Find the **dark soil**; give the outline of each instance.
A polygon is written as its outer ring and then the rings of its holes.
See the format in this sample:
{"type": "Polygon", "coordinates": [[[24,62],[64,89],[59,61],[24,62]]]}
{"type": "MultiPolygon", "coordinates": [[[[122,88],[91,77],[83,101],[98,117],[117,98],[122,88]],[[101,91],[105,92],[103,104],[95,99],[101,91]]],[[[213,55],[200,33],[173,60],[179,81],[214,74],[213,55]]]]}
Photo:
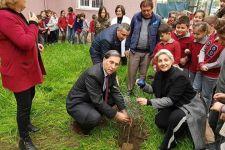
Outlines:
{"type": "Polygon", "coordinates": [[[119,125],[119,129],[118,143],[121,149],[122,150],[140,150],[140,147],[142,143],[146,140],[149,134],[147,129],[145,125],[144,126],[143,121],[135,120],[130,127],[130,125],[119,125]]]}

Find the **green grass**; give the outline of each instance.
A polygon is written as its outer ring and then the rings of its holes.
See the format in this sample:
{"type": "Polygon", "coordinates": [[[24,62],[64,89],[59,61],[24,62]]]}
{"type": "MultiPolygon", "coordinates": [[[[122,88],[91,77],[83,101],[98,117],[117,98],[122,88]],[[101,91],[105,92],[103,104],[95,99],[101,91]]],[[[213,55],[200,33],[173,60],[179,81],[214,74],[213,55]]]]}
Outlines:
{"type": "MultiPolygon", "coordinates": [[[[116,121],[110,121],[106,127],[98,127],[94,129],[91,136],[85,137],[80,136],[71,131],[70,124],[72,120],[66,111],[65,102],[66,97],[70,89],[79,76],[84,70],[92,65],[90,58],[88,49],[89,49],[88,45],[71,45],[67,43],[65,44],[59,44],[47,46],[44,53],[42,55],[47,72],[47,76],[45,78],[45,82],[41,85],[36,87],[36,94],[32,108],[32,122],[42,129],[39,132],[31,135],[34,142],[40,150],[72,150],[76,149],[83,150],[114,150],[119,148],[115,137],[119,134],[116,121]]],[[[0,150],[8,150],[17,149],[18,135],[16,120],[16,104],[15,99],[12,93],[4,89],[0,85],[0,150]]],[[[149,138],[142,145],[142,149],[147,150],[156,150],[162,140],[163,135],[154,123],[154,116],[157,111],[149,107],[141,107],[150,134],[149,138]]],[[[118,72],[119,80],[122,93],[126,94],[127,72],[127,66],[121,66],[118,72]]],[[[189,138],[183,138],[179,143],[177,150],[188,150],[193,148],[189,138]]],[[[149,95],[142,93],[140,90],[136,89],[135,93],[141,96],[149,97],[149,95]]],[[[135,100],[134,96],[131,100],[135,100]]],[[[151,74],[151,68],[149,72],[151,74]]]]}

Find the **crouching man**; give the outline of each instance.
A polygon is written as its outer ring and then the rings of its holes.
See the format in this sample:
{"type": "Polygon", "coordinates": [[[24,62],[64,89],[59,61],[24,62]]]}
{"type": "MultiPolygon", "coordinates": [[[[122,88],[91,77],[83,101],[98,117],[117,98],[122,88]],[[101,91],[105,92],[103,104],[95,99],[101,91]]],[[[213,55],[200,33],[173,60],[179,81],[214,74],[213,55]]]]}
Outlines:
{"type": "Polygon", "coordinates": [[[115,50],[109,50],[105,55],[102,63],[99,63],[95,65],[83,72],[70,91],[67,97],[66,105],[68,114],[72,116],[81,130],[85,134],[89,134],[92,129],[97,126],[101,119],[103,114],[104,115],[109,118],[113,118],[121,122],[126,123],[130,123],[130,118],[127,113],[125,109],[125,103],[123,98],[118,88],[116,77],[116,73],[115,73],[119,66],[120,62],[120,54],[115,50]],[[111,106],[117,105],[118,111],[111,106]]]}

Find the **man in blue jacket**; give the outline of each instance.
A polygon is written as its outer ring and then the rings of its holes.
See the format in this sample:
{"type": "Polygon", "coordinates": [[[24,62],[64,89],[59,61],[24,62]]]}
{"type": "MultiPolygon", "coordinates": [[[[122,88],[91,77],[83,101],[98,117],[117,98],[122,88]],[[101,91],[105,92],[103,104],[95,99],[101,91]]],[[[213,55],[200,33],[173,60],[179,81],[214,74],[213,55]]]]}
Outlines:
{"type": "Polygon", "coordinates": [[[145,80],[147,71],[150,63],[150,57],[156,45],[159,40],[158,31],[159,26],[161,23],[161,18],[157,15],[153,13],[153,4],[152,0],[143,0],[140,5],[141,11],[141,12],[136,13],[133,17],[131,23],[131,29],[129,37],[126,40],[126,50],[125,54],[128,58],[129,56],[128,63],[128,95],[132,94],[132,92],[136,79],[137,70],[139,70],[140,75],[140,79],[141,79],[145,80]]]}
{"type": "Polygon", "coordinates": [[[122,41],[128,37],[130,32],[130,25],[126,23],[121,23],[123,24],[117,24],[113,25],[99,33],[94,39],[90,48],[90,53],[93,64],[95,64],[99,63],[103,61],[104,54],[110,50],[117,50],[120,54],[121,50],[121,41],[122,41]]]}

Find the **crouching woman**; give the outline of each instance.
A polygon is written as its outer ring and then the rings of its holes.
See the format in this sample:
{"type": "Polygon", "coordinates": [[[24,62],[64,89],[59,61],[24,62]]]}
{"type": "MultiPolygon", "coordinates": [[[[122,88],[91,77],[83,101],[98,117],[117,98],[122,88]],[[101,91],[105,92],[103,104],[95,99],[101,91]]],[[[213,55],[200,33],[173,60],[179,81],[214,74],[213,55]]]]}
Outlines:
{"type": "Polygon", "coordinates": [[[203,100],[200,99],[200,98],[193,89],[189,80],[184,73],[179,68],[173,67],[174,59],[172,54],[168,50],[162,49],[156,54],[154,59],[156,60],[159,69],[154,78],[152,85],[148,85],[143,81],[141,79],[137,81],[138,86],[145,92],[150,93],[154,93],[155,98],[149,100],[145,98],[137,98],[137,102],[141,105],[149,105],[159,110],[155,117],[155,122],[158,127],[166,131],[164,138],[159,148],[161,150],[166,150],[170,149],[176,145],[176,132],[183,133],[184,129],[186,123],[188,127],[196,150],[205,148],[204,136],[205,132],[206,110],[206,106],[203,100]]]}

